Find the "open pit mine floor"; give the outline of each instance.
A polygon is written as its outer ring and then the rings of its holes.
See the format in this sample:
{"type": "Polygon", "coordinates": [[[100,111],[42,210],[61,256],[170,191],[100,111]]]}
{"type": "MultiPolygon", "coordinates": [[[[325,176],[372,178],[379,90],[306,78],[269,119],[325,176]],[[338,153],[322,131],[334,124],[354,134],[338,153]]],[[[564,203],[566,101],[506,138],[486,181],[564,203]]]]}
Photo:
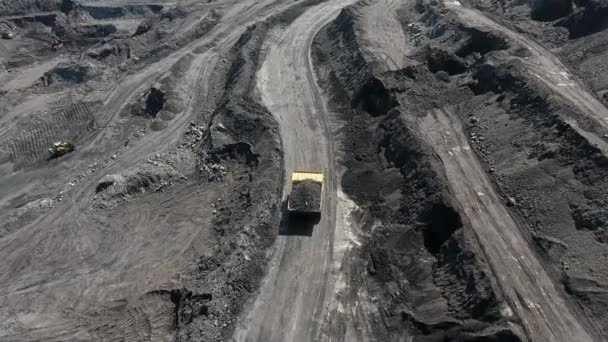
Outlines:
{"type": "Polygon", "coordinates": [[[0,2],[0,259],[0,341],[280,341],[608,341],[608,68],[608,4],[604,0],[537,2],[482,0],[441,1],[429,0],[158,0],[4,0],[0,2]],[[323,182],[290,184],[295,170],[321,172],[323,182]],[[290,198],[296,210],[320,209],[320,215],[297,215],[286,208],[290,198]]]}

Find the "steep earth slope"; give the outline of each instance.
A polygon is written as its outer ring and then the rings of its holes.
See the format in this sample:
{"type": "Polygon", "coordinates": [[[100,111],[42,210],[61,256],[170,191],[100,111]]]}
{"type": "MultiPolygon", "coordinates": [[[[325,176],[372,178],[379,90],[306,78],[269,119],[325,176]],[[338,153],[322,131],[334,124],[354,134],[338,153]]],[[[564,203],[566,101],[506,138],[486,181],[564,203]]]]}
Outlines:
{"type": "MultiPolygon", "coordinates": [[[[417,335],[442,334],[458,339],[473,338],[458,330],[458,318],[466,317],[497,325],[504,319],[524,329],[509,328],[519,339],[544,340],[597,340],[602,332],[603,310],[597,310],[599,305],[581,301],[565,292],[551,264],[537,254],[536,248],[548,250],[559,259],[565,253],[582,261],[587,259],[578,248],[583,245],[604,256],[603,247],[582,234],[571,236],[581,244],[570,251],[559,241],[547,236],[541,227],[549,220],[556,205],[531,215],[525,198],[508,197],[520,191],[534,195],[540,203],[556,203],[550,190],[533,184],[543,179],[536,165],[519,158],[507,141],[512,138],[510,123],[502,118],[493,101],[513,117],[525,115],[530,132],[539,133],[554,124],[567,132],[559,137],[539,136],[543,144],[556,144],[560,151],[572,150],[566,158],[582,161],[588,159],[602,175],[601,130],[604,107],[589,94],[583,84],[570,78],[567,85],[552,83],[557,76],[572,75],[561,62],[550,54],[533,52],[541,45],[524,41],[514,33],[478,23],[488,18],[470,17],[474,10],[465,9],[457,2],[441,4],[419,1],[414,4],[403,3],[397,13],[406,36],[403,52],[410,64],[392,73],[390,58],[384,67],[376,67],[383,57],[377,46],[367,46],[368,25],[362,16],[370,2],[361,2],[348,10],[319,39],[319,59],[330,87],[344,104],[352,133],[349,168],[343,180],[344,187],[359,205],[377,212],[386,226],[373,233],[371,241],[361,253],[371,253],[367,265],[371,280],[386,288],[378,292],[389,298],[380,305],[390,310],[383,315],[389,329],[381,328],[392,339],[403,333],[417,335]],[[417,230],[429,231],[406,245],[422,244],[433,256],[424,258],[432,262],[425,291],[434,289],[453,311],[457,307],[453,295],[462,296],[457,287],[460,276],[442,274],[440,264],[457,257],[452,247],[460,245],[461,254],[488,262],[489,270],[474,264],[468,267],[469,277],[480,273],[495,279],[486,283],[495,304],[494,314],[481,316],[476,311],[456,310],[460,314],[448,313],[450,324],[438,325],[426,317],[427,308],[417,301],[415,293],[421,290],[411,286],[414,265],[402,262],[404,247],[394,243],[402,237],[413,239],[417,230]],[[432,212],[434,200],[430,193],[459,211],[451,221],[448,214],[432,212]],[[507,215],[493,221],[511,226],[496,229],[497,236],[489,238],[491,223],[478,221],[484,216],[507,215]],[[550,91],[559,95],[550,99],[540,107],[538,101],[550,91]],[[389,191],[396,181],[402,184],[401,195],[389,191]],[[494,81],[490,73],[496,67],[502,76],[494,81]],[[396,316],[407,317],[413,314],[414,324],[407,320],[397,321],[396,316]],[[520,177],[527,172],[536,172],[534,180],[520,177]],[[441,166],[427,152],[429,148],[440,158],[441,166]],[[529,123],[531,113],[546,112],[529,123]],[[576,156],[573,149],[591,149],[576,156]],[[432,172],[445,173],[445,180],[440,176],[431,177],[432,172]],[[582,129],[577,121],[586,123],[588,131],[582,129]],[[377,158],[374,151],[382,151],[384,158],[377,158]],[[470,177],[469,185],[457,185],[470,177]],[[499,105],[505,101],[511,101],[510,107],[499,105]],[[464,231],[464,240],[454,238],[464,231]],[[511,245],[493,245],[502,240],[511,245]],[[592,114],[588,106],[598,106],[592,114]],[[377,275],[379,265],[386,270],[377,275]],[[444,216],[447,221],[432,222],[444,216]],[[525,67],[532,72],[524,77],[525,67]],[[439,239],[431,245],[427,239],[439,239]],[[465,129],[458,128],[462,119],[465,129]],[[398,282],[391,287],[389,279],[398,282]],[[491,181],[483,181],[488,173],[491,181]],[[490,141],[496,137],[504,142],[490,141]],[[460,163],[461,157],[470,161],[460,163]]],[[[441,317],[441,301],[435,299],[434,316],[441,317]]],[[[569,231],[576,231],[575,225],[570,221],[560,225],[569,231]]],[[[419,259],[416,272],[424,265],[422,255],[407,257],[419,259]]],[[[593,262],[593,269],[603,275],[603,266],[593,262]]],[[[552,177],[556,187],[569,184],[552,177]]],[[[469,303],[481,294],[469,293],[469,303]]],[[[479,334],[490,332],[481,324],[479,334]]],[[[567,188],[566,192],[582,194],[576,189],[567,188]]],[[[555,173],[554,165],[542,172],[555,173]]],[[[595,196],[601,197],[603,186],[595,196]]]]}

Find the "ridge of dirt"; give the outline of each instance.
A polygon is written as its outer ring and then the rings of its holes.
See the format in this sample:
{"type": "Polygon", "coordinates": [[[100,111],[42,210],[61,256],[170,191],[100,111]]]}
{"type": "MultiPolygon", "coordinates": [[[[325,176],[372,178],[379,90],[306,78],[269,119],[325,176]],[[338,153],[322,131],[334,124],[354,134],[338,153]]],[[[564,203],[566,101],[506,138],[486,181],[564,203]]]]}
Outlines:
{"type": "MultiPolygon", "coordinates": [[[[185,252],[198,259],[195,266],[180,275],[179,284],[184,287],[165,290],[174,305],[175,322],[173,327],[177,341],[202,340],[226,340],[231,333],[236,318],[249,296],[254,293],[264,272],[264,266],[268,256],[266,252],[274,240],[278,225],[278,202],[282,175],[280,145],[275,121],[267,111],[252,100],[253,89],[252,85],[260,58],[260,45],[272,26],[285,24],[297,16],[307,4],[294,6],[248,28],[235,42],[229,52],[222,56],[224,67],[218,70],[215,79],[223,93],[217,100],[219,106],[202,121],[209,119],[202,127],[192,123],[181,147],[198,151],[195,159],[198,178],[217,184],[223,196],[211,205],[213,216],[212,222],[216,237],[214,251],[202,253],[195,248],[190,248],[185,252]]],[[[104,194],[109,188],[111,197],[122,194],[114,179],[108,188],[103,179],[99,183],[102,187],[100,194],[104,194]]],[[[171,76],[160,81],[160,88],[170,92],[176,91],[171,85],[174,81],[171,76]]],[[[167,191],[176,186],[169,179],[160,182],[170,181],[167,191]]],[[[147,98],[153,92],[147,91],[142,98],[147,98]]],[[[158,115],[166,111],[166,104],[158,115]]],[[[179,77],[178,66],[174,76],[179,77]]]]}
{"type": "Polygon", "coordinates": [[[344,149],[346,170],[342,179],[342,187],[347,194],[376,221],[367,241],[357,252],[366,261],[353,274],[348,291],[354,298],[360,289],[355,285],[364,286],[379,308],[382,324],[374,326],[376,337],[382,340],[393,340],[407,336],[415,338],[449,338],[455,340],[468,340],[476,336],[511,336],[513,341],[520,332],[501,315],[502,294],[492,279],[491,272],[471,233],[469,224],[459,213],[458,205],[450,191],[439,161],[418,133],[410,128],[402,110],[414,110],[400,105],[382,80],[384,76],[372,73],[370,65],[360,54],[357,18],[352,14],[359,12],[355,5],[344,10],[336,20],[320,33],[315,40],[315,59],[322,80],[333,96],[334,112],[342,113],[344,124],[340,138],[344,149]],[[360,106],[359,102],[378,103],[386,109],[380,111],[371,106],[360,106]]]}
{"type": "Polygon", "coordinates": [[[466,4],[478,9],[484,14],[519,33],[551,49],[551,53],[556,55],[568,68],[574,75],[576,80],[586,85],[593,95],[608,105],[608,101],[604,96],[608,90],[608,85],[605,75],[606,68],[603,62],[608,50],[606,42],[608,38],[608,3],[602,0],[578,1],[570,2],[571,11],[558,16],[547,22],[542,22],[531,20],[531,10],[529,6],[515,1],[506,1],[499,5],[493,0],[469,0],[466,4]]]}
{"type": "MultiPolygon", "coordinates": [[[[444,167],[451,168],[446,160],[461,152],[480,162],[491,183],[478,192],[486,194],[494,187],[499,195],[492,200],[499,206],[508,207],[516,230],[523,230],[519,246],[531,244],[530,255],[535,267],[546,273],[543,283],[554,292],[555,305],[573,307],[572,320],[581,324],[570,338],[587,340],[604,337],[605,313],[602,285],[605,273],[602,260],[606,253],[603,238],[602,208],[604,195],[605,151],[597,134],[603,130],[588,122],[585,113],[568,102],[571,98],[557,99],[546,82],[530,75],[525,48],[508,33],[490,29],[478,29],[470,22],[461,22],[448,7],[457,8],[418,0],[412,5],[403,4],[396,10],[407,38],[403,50],[410,62],[400,70],[377,69],[374,75],[370,66],[363,65],[361,52],[364,42],[357,30],[365,19],[351,14],[365,11],[348,9],[317,39],[317,60],[336,101],[343,103],[336,111],[349,113],[344,145],[350,158],[344,162],[349,169],[342,180],[344,189],[357,204],[371,211],[371,217],[391,217],[393,221],[411,220],[424,226],[425,221],[412,212],[397,209],[417,207],[421,203],[430,209],[432,196],[427,193],[400,206],[400,202],[426,188],[435,189],[458,215],[454,229],[444,222],[435,233],[445,237],[425,246],[438,262],[457,259],[475,275],[485,269],[475,264],[468,265],[457,257],[441,258],[434,254],[455,244],[446,242],[465,231],[455,250],[470,252],[486,266],[488,250],[481,252],[486,244],[462,215],[470,204],[454,198],[454,183],[423,173],[423,181],[399,176],[407,166],[389,159],[392,153],[405,158],[433,160],[437,155],[408,152],[413,144],[427,153],[432,136],[426,137],[416,132],[432,132],[438,124],[416,129],[422,117],[453,121],[445,129],[450,130],[463,123],[453,134],[467,134],[463,149],[445,152],[443,167],[434,159],[434,173],[441,175],[444,167]],[[383,115],[392,119],[389,124],[374,123],[375,112],[361,113],[353,87],[366,85],[365,79],[377,79],[381,86],[365,93],[389,108],[400,105],[383,115]],[[395,147],[375,142],[386,134],[386,127],[397,130],[409,130],[414,137],[395,147]],[[397,194],[388,191],[400,178],[421,188],[403,189],[397,194]],[[593,280],[570,283],[571,277],[593,280]],[[587,289],[586,294],[572,290],[574,286],[587,289]],[[349,70],[342,65],[361,65],[349,70]]],[[[518,317],[518,300],[504,283],[495,267],[499,257],[490,262],[488,293],[494,293],[494,318],[485,322],[492,324],[505,319],[520,326],[512,331],[512,339],[556,338],[552,330],[541,326],[554,324],[552,319],[518,317]]],[[[394,241],[404,241],[391,234],[401,234],[408,237],[407,245],[411,250],[413,242],[424,243],[424,234],[420,240],[413,238],[416,227],[384,228],[382,224],[372,232],[366,248],[382,255],[367,262],[375,272],[377,263],[390,276],[379,283],[386,283],[390,279],[407,279],[407,273],[394,274],[402,248],[394,241]]],[[[440,294],[450,305],[457,301],[450,298],[450,291],[458,292],[455,279],[435,273],[427,282],[444,291],[440,294]]],[[[385,338],[400,336],[391,329],[400,329],[407,334],[425,334],[414,326],[391,319],[385,338]]],[[[413,291],[396,286],[383,294],[382,306],[402,301],[412,305],[411,298],[397,299],[404,292],[413,291]]],[[[446,333],[458,340],[469,338],[452,322],[431,333],[446,333]]],[[[561,319],[565,312],[553,308],[550,301],[545,308],[561,319]]],[[[425,163],[418,161],[408,174],[420,176],[418,168],[425,163]]],[[[473,317],[473,309],[459,311],[464,317],[473,317]]],[[[365,281],[352,280],[353,284],[370,287],[365,281]]],[[[531,294],[538,288],[530,287],[530,299],[541,298],[531,294]]],[[[368,6],[363,0],[355,6],[368,6]]],[[[449,141],[454,135],[441,138],[449,141]]],[[[435,265],[434,270],[446,269],[435,265]]]]}
{"type": "MultiPolygon", "coordinates": [[[[602,54],[603,49],[590,49],[588,71],[595,70],[593,76],[583,74],[579,65],[573,64],[564,52],[576,45],[580,49],[592,47],[606,35],[605,31],[564,43],[551,40],[552,35],[546,34],[541,38],[539,25],[531,23],[526,31],[521,30],[522,19],[515,15],[516,7],[506,7],[501,11],[484,9],[485,13],[507,27],[518,27],[521,37],[514,41],[506,37],[516,50],[520,39],[532,39],[537,46],[557,44],[562,46],[556,57],[547,49],[543,54],[546,58],[561,59],[565,61],[562,74],[571,74],[563,81],[552,81],[557,87],[535,77],[525,51],[510,53],[517,58],[506,63],[503,54],[489,55],[473,76],[473,83],[469,85],[478,98],[471,102],[472,108],[462,110],[462,120],[470,119],[469,139],[477,145],[482,159],[495,178],[498,186],[538,241],[551,240],[551,244],[539,243],[539,252],[547,257],[549,268],[554,270],[555,278],[561,279],[566,290],[580,305],[584,314],[589,317],[592,325],[589,329],[606,338],[606,288],[608,284],[604,260],[608,254],[602,238],[602,215],[596,216],[592,230],[584,228],[586,220],[602,210],[606,205],[606,186],[604,179],[606,161],[605,128],[586,118],[593,114],[579,104],[599,103],[593,96],[601,95],[595,78],[601,79],[603,74],[593,60],[602,54]],[[594,283],[596,287],[585,287],[586,282],[594,283]],[[572,290],[578,283],[581,287],[580,291],[572,290]],[[566,95],[559,88],[565,89],[566,95]]],[[[606,107],[600,103],[596,113],[606,111],[606,107]]],[[[545,30],[558,31],[545,26],[545,30]]]]}

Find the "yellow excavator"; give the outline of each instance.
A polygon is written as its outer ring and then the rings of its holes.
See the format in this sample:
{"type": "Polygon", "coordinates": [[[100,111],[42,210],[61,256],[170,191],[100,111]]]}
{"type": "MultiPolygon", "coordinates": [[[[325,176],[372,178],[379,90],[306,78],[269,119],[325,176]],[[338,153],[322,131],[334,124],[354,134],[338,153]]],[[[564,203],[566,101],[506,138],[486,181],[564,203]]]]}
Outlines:
{"type": "Polygon", "coordinates": [[[66,139],[62,139],[56,142],[49,148],[50,158],[56,158],[60,156],[64,155],[74,150],[74,144],[70,141],[66,139]]]}

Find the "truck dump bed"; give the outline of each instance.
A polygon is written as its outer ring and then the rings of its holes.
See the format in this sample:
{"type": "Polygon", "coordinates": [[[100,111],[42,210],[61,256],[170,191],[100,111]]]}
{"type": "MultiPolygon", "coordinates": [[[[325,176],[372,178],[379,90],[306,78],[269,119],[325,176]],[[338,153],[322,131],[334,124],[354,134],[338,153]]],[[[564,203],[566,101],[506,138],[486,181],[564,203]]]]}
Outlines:
{"type": "Polygon", "coordinates": [[[323,172],[305,171],[294,171],[292,174],[292,184],[287,207],[290,212],[306,214],[307,213],[315,214],[321,212],[321,208],[323,185],[323,172]]]}

